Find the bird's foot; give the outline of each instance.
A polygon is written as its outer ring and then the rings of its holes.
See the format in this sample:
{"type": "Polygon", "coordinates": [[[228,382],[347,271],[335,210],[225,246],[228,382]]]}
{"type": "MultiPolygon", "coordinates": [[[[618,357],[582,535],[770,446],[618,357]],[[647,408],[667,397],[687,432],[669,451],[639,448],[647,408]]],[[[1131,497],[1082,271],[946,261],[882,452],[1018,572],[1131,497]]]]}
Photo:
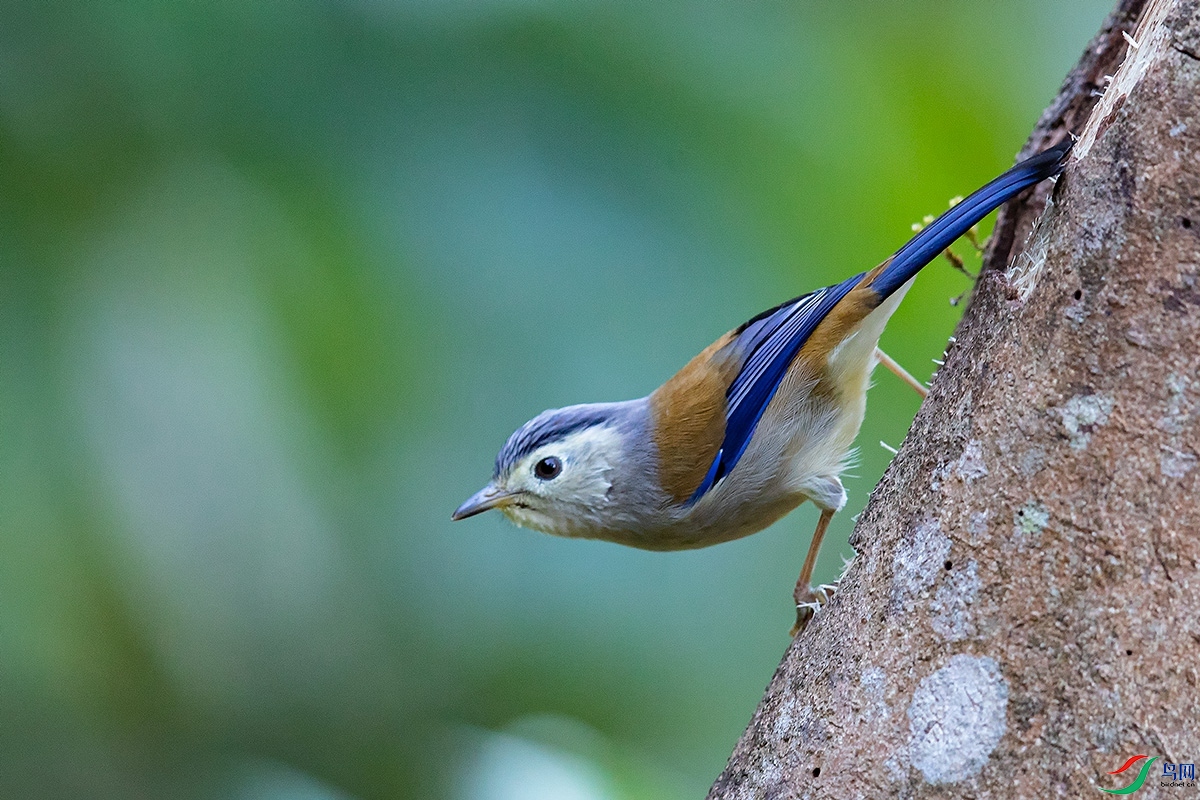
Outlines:
{"type": "Polygon", "coordinates": [[[822,584],[815,588],[809,586],[804,592],[798,587],[794,595],[797,613],[796,621],[791,631],[793,637],[803,631],[815,616],[829,601],[837,590],[837,584],[822,584]]]}

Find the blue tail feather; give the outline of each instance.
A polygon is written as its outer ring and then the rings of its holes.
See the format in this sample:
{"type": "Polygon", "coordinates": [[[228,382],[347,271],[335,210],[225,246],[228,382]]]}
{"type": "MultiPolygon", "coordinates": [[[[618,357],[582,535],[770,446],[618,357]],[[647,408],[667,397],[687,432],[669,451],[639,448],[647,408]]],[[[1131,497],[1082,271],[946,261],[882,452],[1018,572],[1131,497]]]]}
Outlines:
{"type": "Polygon", "coordinates": [[[872,288],[883,298],[888,297],[961,236],[993,210],[1023,190],[1062,171],[1073,143],[1071,139],[1067,140],[1020,163],[990,182],[944,213],[922,230],[894,254],[888,265],[872,283],[872,288]]]}
{"type": "MultiPolygon", "coordinates": [[[[726,392],[726,426],[723,441],[704,478],[687,503],[695,503],[735,467],[746,450],[766,408],[774,396],[794,358],[823,319],[863,280],[865,272],[837,284],[803,295],[755,317],[734,331],[737,346],[747,355],[726,392]]],[[[941,216],[900,249],[870,285],[882,299],[888,297],[980,219],[1020,191],[1061,171],[1071,147],[1069,140],[1013,167],[941,216]]]]}

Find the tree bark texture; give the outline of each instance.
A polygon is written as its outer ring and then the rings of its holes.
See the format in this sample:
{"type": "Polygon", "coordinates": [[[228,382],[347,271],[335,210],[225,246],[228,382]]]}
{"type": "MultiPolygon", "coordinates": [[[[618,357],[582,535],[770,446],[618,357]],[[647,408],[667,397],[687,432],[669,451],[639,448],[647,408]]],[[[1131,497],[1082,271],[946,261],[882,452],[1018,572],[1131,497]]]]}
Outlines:
{"type": "Polygon", "coordinates": [[[832,601],[793,642],[710,798],[988,798],[1103,797],[1097,789],[1125,787],[1139,769],[1109,776],[1134,754],[1159,758],[1137,797],[1191,796],[1197,788],[1160,787],[1161,764],[1200,761],[1200,260],[1200,0],[1125,0],[1111,15],[1031,137],[1026,154],[1073,132],[1081,136],[1065,174],[1003,210],[971,305],[908,437],[860,519],[851,542],[858,551],[832,601]]]}

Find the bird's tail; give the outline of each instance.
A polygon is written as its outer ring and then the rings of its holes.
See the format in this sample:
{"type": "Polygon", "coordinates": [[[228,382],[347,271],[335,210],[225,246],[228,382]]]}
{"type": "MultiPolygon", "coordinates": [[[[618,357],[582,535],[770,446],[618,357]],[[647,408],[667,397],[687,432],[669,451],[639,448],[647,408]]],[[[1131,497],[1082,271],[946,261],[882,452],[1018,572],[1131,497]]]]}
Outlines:
{"type": "Polygon", "coordinates": [[[1069,139],[1016,165],[975,192],[933,221],[897,251],[871,283],[871,287],[883,300],[893,293],[957,239],[993,210],[1026,188],[1063,171],[1074,140],[1069,139]]]}

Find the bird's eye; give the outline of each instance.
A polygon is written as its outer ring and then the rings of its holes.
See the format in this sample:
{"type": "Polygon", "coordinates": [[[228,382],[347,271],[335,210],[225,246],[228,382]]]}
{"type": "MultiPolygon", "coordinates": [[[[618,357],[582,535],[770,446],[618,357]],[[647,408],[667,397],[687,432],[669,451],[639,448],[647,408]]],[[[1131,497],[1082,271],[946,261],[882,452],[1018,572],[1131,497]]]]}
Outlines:
{"type": "Polygon", "coordinates": [[[542,459],[535,464],[534,469],[534,473],[536,477],[542,480],[550,480],[558,476],[562,470],[562,463],[557,457],[551,456],[542,459]]]}

